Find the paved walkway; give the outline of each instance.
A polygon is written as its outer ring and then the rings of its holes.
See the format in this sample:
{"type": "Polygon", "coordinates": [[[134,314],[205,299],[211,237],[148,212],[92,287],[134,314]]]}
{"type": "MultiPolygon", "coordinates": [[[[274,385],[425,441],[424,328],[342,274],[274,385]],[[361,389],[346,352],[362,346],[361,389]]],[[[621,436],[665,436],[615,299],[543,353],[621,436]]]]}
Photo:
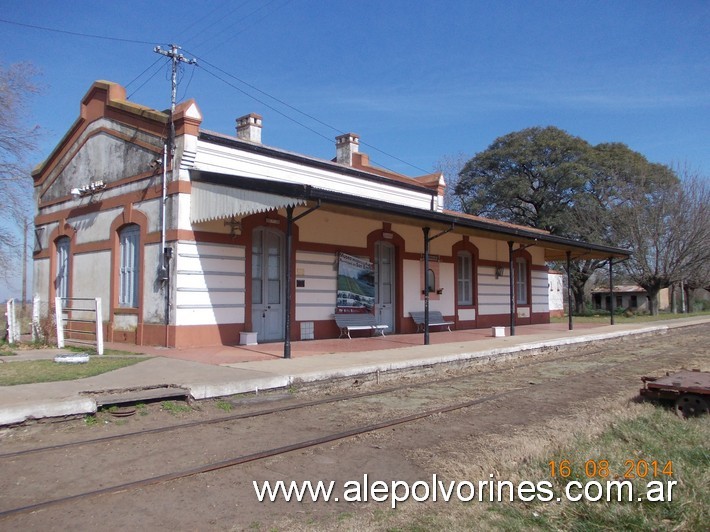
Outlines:
{"type": "MultiPolygon", "coordinates": [[[[575,325],[575,331],[568,331],[565,324],[517,327],[515,337],[492,338],[490,331],[477,330],[431,333],[431,345],[421,345],[422,335],[395,335],[383,338],[366,338],[296,342],[292,343],[292,359],[283,360],[283,343],[248,346],[189,349],[131,348],[151,356],[147,361],[99,375],[79,380],[0,387],[0,426],[19,423],[31,419],[95,413],[99,404],[107,404],[113,396],[116,402],[139,401],[171,394],[201,399],[287,387],[294,383],[315,381],[424,366],[440,363],[511,356],[548,347],[592,342],[603,339],[638,334],[658,334],[673,328],[702,324],[710,325],[710,318],[687,318],[652,323],[605,326],[575,325]]],[[[0,364],[42,358],[53,358],[60,350],[25,351],[15,357],[0,357],[0,364]]],[[[126,351],[126,344],[108,346],[126,351]]]]}

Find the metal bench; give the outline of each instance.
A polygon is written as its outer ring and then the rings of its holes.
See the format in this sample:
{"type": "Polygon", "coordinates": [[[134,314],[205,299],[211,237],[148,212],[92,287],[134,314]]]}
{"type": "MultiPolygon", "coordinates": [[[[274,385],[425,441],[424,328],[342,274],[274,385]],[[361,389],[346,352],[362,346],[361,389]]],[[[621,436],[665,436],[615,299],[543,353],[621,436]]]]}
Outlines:
{"type": "MultiPolygon", "coordinates": [[[[451,332],[450,326],[455,324],[453,321],[446,321],[440,311],[433,311],[429,310],[429,326],[446,326],[449,332],[451,332]]],[[[410,312],[410,315],[417,326],[417,332],[423,332],[425,325],[425,312],[410,312]]]]}
{"type": "Polygon", "coordinates": [[[339,338],[346,336],[351,340],[350,332],[356,330],[369,330],[373,332],[378,331],[383,337],[387,328],[388,330],[388,325],[378,324],[373,314],[367,313],[355,313],[351,314],[335,314],[335,321],[340,330],[340,334],[339,338]]]}

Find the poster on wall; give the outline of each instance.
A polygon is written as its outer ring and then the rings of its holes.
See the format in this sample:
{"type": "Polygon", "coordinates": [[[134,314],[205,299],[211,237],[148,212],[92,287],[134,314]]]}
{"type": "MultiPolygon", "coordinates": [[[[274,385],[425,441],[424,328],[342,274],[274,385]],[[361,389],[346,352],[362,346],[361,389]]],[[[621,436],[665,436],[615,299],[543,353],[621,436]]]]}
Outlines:
{"type": "Polygon", "coordinates": [[[369,312],[373,309],[375,292],[374,281],[374,268],[372,262],[343,253],[338,253],[338,275],[336,313],[362,313],[369,312]]]}

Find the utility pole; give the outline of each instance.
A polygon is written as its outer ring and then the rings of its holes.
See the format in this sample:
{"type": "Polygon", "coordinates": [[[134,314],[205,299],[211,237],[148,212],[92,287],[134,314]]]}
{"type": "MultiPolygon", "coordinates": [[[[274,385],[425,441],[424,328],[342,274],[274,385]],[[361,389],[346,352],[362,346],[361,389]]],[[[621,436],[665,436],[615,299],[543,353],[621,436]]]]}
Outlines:
{"type": "Polygon", "coordinates": [[[22,294],[21,313],[21,317],[24,318],[27,298],[26,292],[27,282],[27,249],[28,239],[27,234],[29,227],[32,222],[25,218],[23,221],[23,243],[22,266],[22,294]]]}
{"type": "Polygon", "coordinates": [[[153,51],[171,59],[171,92],[170,131],[163,152],[163,166],[161,212],[161,249],[159,271],[159,280],[165,284],[166,299],[165,304],[165,318],[166,334],[165,343],[168,348],[168,328],[170,321],[170,297],[169,274],[169,261],[172,255],[172,248],[168,248],[166,244],[166,215],[167,193],[167,168],[169,163],[174,176],[175,136],[176,138],[174,119],[177,94],[177,73],[179,64],[184,63],[192,66],[198,62],[194,59],[188,59],[179,51],[180,47],[172,43],[169,50],[164,50],[158,45],[153,51]]]}
{"type": "Polygon", "coordinates": [[[177,88],[177,74],[178,66],[181,62],[192,66],[198,63],[195,59],[187,59],[183,54],[179,52],[180,47],[174,44],[170,44],[170,50],[164,50],[159,46],[154,47],[154,51],[171,59],[171,103],[170,126],[170,137],[168,143],[170,147],[171,162],[175,149],[174,144],[175,138],[174,115],[176,106],[177,88]]]}

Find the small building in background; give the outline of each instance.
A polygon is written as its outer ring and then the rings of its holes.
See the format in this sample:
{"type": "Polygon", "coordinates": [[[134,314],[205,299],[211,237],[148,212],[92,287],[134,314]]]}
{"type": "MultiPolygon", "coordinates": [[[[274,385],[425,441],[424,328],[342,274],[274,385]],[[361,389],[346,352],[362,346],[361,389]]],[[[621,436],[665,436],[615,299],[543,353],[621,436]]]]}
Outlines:
{"type": "MultiPolygon", "coordinates": [[[[613,288],[614,304],[614,309],[623,309],[635,312],[649,312],[649,297],[647,291],[638,285],[620,285],[613,288]]],[[[593,309],[598,310],[609,310],[611,307],[611,295],[608,287],[600,287],[592,289],[592,301],[593,309]]],[[[662,289],[658,295],[658,307],[659,311],[664,311],[669,309],[669,293],[668,289],[662,289]]]]}

